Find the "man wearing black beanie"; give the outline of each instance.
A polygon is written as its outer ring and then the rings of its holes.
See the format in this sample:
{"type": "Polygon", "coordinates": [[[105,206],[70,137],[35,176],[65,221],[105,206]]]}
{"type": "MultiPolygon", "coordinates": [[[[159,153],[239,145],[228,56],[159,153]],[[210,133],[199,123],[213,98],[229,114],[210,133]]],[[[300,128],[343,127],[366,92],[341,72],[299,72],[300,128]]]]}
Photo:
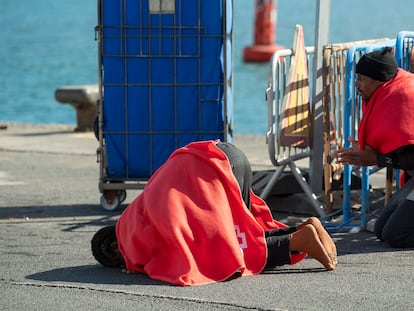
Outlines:
{"type": "Polygon", "coordinates": [[[414,175],[414,75],[397,67],[391,47],[386,48],[363,55],[356,65],[357,78],[355,83],[358,93],[362,99],[362,118],[358,128],[358,141],[348,138],[352,145],[352,148],[338,150],[334,155],[340,163],[361,166],[373,166],[397,168],[403,170],[403,187],[393,194],[391,199],[382,211],[375,224],[374,232],[379,239],[387,243],[392,247],[414,247],[414,178],[410,178],[414,175]]]}

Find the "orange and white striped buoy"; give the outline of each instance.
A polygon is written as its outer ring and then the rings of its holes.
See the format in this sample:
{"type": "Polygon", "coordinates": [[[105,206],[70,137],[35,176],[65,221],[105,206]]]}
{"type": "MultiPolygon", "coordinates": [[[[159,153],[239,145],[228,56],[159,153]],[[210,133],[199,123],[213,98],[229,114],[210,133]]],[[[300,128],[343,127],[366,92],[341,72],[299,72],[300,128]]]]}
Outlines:
{"type": "Polygon", "coordinates": [[[276,20],[277,12],[275,2],[274,0],[256,0],[255,9],[255,15],[254,44],[245,48],[243,55],[244,61],[249,62],[265,62],[269,61],[275,51],[284,47],[275,44],[276,34],[275,36],[276,24],[276,20]]]}

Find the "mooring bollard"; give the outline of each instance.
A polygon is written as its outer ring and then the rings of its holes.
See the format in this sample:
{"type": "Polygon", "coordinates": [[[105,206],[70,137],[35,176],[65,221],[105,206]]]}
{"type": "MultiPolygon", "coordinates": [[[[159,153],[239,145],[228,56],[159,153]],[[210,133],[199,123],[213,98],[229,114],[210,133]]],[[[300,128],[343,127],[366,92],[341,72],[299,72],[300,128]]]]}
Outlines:
{"type": "Polygon", "coordinates": [[[72,86],[62,86],[55,90],[55,99],[59,102],[65,104],[69,104],[76,110],[77,120],[77,126],[75,131],[84,132],[91,131],[93,127],[93,123],[97,114],[97,102],[99,98],[99,89],[98,85],[76,85],[72,86]]]}

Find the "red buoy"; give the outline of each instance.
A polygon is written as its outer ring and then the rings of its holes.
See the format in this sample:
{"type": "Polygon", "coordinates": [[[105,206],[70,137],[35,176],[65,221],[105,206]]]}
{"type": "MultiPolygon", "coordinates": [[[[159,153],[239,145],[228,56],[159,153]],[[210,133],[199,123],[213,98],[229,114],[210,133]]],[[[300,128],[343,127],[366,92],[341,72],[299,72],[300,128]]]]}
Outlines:
{"type": "Polygon", "coordinates": [[[279,49],[282,49],[283,47],[275,44],[276,34],[275,36],[276,24],[276,8],[274,0],[256,0],[255,9],[255,19],[254,40],[254,44],[245,48],[243,53],[244,61],[249,62],[266,62],[270,60],[274,52],[279,49]]]}

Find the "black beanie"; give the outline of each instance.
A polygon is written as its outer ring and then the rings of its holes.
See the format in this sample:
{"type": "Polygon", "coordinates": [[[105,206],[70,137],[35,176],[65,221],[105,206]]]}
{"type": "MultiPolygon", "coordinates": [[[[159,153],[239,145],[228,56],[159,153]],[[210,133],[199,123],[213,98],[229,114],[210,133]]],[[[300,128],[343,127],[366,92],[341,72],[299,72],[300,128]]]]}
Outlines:
{"type": "Polygon", "coordinates": [[[376,51],[363,55],[357,64],[356,69],[356,73],[364,75],[376,80],[384,82],[392,79],[396,75],[398,67],[395,60],[391,47],[386,47],[380,51],[376,51]]]}

